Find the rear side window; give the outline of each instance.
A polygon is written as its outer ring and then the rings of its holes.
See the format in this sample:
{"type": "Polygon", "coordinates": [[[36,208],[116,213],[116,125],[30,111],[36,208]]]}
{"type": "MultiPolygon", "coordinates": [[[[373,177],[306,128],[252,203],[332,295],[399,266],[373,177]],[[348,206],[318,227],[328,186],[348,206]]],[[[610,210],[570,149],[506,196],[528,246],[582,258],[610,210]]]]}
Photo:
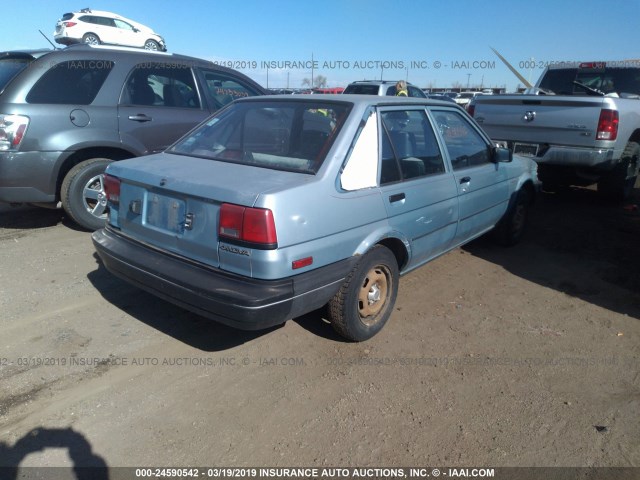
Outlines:
{"type": "Polygon", "coordinates": [[[381,142],[382,148],[380,175],[380,184],[385,184],[393,182],[442,173],[445,171],[444,162],[433,130],[424,110],[395,110],[393,111],[385,111],[381,114],[383,129],[381,142]]]}
{"type": "Polygon", "coordinates": [[[48,70],[36,83],[27,96],[27,103],[36,104],[65,104],[88,105],[92,103],[114,65],[113,61],[97,60],[79,60],[58,63],[48,70]]]}
{"type": "Polygon", "coordinates": [[[416,87],[412,86],[408,86],[408,92],[410,97],[425,98],[426,98],[426,94],[423,91],[416,87]]]}
{"type": "Polygon", "coordinates": [[[12,79],[19,73],[26,68],[33,59],[31,58],[5,58],[0,61],[0,93],[8,83],[12,79]]]}
{"type": "Polygon", "coordinates": [[[355,94],[374,95],[378,95],[379,89],[379,85],[356,84],[352,84],[347,86],[343,93],[346,94],[355,94]]]}
{"type": "Polygon", "coordinates": [[[105,26],[111,27],[115,27],[115,23],[113,19],[106,17],[87,15],[79,17],[79,20],[89,23],[105,26]]]}

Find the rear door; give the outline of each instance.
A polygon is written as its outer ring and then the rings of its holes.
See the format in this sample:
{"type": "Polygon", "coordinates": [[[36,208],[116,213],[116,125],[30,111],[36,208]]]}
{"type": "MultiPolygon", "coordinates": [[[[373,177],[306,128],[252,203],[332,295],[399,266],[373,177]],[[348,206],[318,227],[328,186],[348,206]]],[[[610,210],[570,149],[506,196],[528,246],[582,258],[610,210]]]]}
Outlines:
{"type": "Polygon", "coordinates": [[[118,120],[120,135],[124,143],[138,146],[139,151],[151,153],[163,150],[208,116],[210,112],[202,102],[192,69],[187,65],[178,69],[174,63],[170,65],[161,63],[153,64],[148,62],[134,67],[127,78],[121,96],[118,108],[118,120]]]}
{"type": "Polygon", "coordinates": [[[387,212],[388,220],[392,228],[406,237],[411,245],[410,269],[449,249],[455,236],[458,214],[458,203],[456,183],[452,172],[447,169],[431,123],[424,107],[387,107],[380,110],[380,154],[379,179],[380,189],[387,212]]]}
{"type": "Polygon", "coordinates": [[[79,18],[88,23],[86,27],[86,31],[95,33],[100,39],[102,43],[111,44],[116,44],[118,39],[116,30],[114,20],[108,17],[92,15],[86,15],[79,18]]]}

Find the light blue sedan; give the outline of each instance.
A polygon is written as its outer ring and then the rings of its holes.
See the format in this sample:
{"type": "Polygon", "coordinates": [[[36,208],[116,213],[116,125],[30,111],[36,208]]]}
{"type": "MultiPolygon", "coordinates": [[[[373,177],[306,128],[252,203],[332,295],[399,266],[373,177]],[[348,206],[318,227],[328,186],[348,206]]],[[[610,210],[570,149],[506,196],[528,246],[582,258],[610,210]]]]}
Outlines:
{"type": "Polygon", "coordinates": [[[399,276],[493,229],[502,244],[515,244],[524,234],[529,209],[539,185],[535,162],[496,147],[467,114],[451,103],[411,98],[354,95],[286,96],[243,98],[217,113],[161,154],[111,163],[104,178],[110,211],[107,227],[92,234],[95,247],[106,268],[126,281],[193,312],[242,329],[264,329],[328,305],[329,320],[339,334],[350,340],[363,341],[375,335],[389,319],[397,297],[399,276]]]}

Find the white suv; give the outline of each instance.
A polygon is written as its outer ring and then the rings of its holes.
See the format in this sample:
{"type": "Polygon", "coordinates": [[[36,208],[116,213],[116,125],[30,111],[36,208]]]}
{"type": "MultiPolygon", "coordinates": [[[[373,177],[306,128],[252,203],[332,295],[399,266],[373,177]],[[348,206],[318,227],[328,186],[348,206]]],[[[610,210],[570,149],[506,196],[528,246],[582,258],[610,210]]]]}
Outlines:
{"type": "Polygon", "coordinates": [[[466,109],[471,100],[477,96],[483,94],[483,92],[471,91],[466,91],[460,93],[454,100],[456,103],[466,109]]]}
{"type": "Polygon", "coordinates": [[[68,45],[76,43],[85,43],[94,45],[101,44],[119,45],[144,48],[150,50],[157,50],[166,51],[166,44],[163,38],[150,28],[114,13],[103,11],[93,11],[87,8],[78,12],[66,13],[56,24],[54,38],[57,43],[68,45]]]}

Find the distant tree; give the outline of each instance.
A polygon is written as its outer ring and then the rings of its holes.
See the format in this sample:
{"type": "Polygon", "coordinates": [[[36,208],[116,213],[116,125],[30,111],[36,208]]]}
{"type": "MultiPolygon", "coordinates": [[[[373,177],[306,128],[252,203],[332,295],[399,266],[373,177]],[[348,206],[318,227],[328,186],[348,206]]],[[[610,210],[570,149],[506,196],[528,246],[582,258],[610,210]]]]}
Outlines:
{"type": "Polygon", "coordinates": [[[317,75],[314,79],[314,87],[317,88],[323,88],[327,86],[327,79],[326,77],[321,75],[317,75]]]}
{"type": "Polygon", "coordinates": [[[327,86],[327,79],[326,77],[321,75],[316,75],[318,76],[315,76],[312,83],[310,79],[305,77],[302,81],[302,86],[309,86],[313,88],[322,88],[327,86]]]}

